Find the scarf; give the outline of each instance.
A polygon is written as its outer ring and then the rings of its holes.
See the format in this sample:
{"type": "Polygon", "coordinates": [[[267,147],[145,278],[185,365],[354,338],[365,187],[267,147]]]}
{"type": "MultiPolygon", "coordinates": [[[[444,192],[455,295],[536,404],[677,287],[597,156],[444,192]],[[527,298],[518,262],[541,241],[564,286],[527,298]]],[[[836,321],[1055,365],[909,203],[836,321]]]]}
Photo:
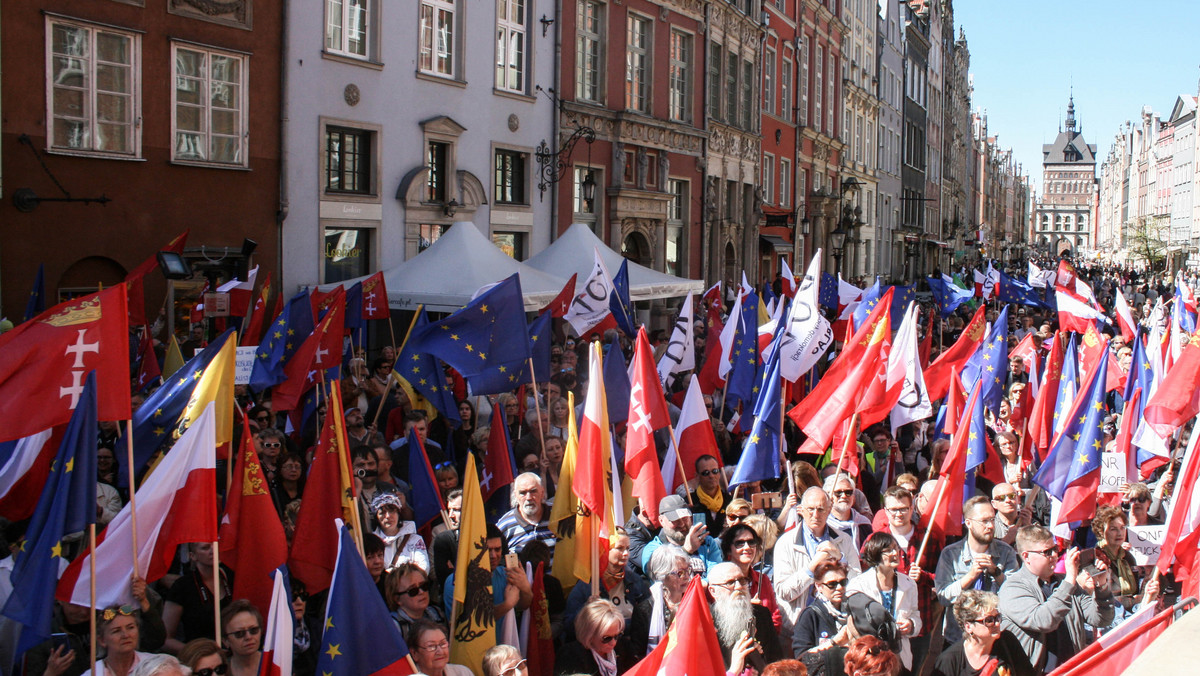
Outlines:
{"type": "Polygon", "coordinates": [[[704,491],[702,487],[697,486],[696,493],[698,499],[703,506],[710,512],[716,514],[721,514],[724,507],[724,500],[720,489],[715,496],[710,496],[704,491]]]}
{"type": "Polygon", "coordinates": [[[665,598],[666,592],[661,581],[653,584],[650,590],[653,603],[648,634],[648,651],[652,651],[666,634],[669,624],[665,598]]]}
{"type": "Polygon", "coordinates": [[[844,626],[846,623],[847,613],[836,608],[825,596],[818,593],[817,595],[817,599],[836,621],[839,627],[844,626]]]}
{"type": "Polygon", "coordinates": [[[1127,558],[1123,556],[1124,552],[1118,548],[1115,555],[1113,554],[1110,547],[1106,546],[1101,548],[1111,563],[1115,568],[1114,572],[1120,585],[1120,596],[1137,596],[1138,590],[1138,585],[1137,580],[1129,563],[1127,558]]]}
{"type": "Polygon", "coordinates": [[[600,676],[617,676],[617,667],[615,650],[609,653],[607,657],[591,649],[591,653],[599,669],[600,676]]]}

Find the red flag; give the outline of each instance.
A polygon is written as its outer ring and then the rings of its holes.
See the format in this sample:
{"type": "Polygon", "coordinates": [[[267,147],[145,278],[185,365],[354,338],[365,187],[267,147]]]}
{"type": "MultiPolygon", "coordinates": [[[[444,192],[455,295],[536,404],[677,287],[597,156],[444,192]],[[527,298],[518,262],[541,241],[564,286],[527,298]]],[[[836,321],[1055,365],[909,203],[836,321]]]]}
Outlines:
{"type": "Polygon", "coordinates": [[[1035,357],[1039,348],[1034,343],[1034,338],[1035,334],[1031,332],[1027,334],[1009,353],[1009,358],[1020,357],[1023,361],[1025,371],[1029,374],[1031,367],[1032,361],[1035,357]]]}
{"type": "Polygon", "coordinates": [[[1175,610],[1169,607],[1153,615],[1154,605],[1145,607],[1126,620],[1054,670],[1051,676],[1119,676],[1133,663],[1136,658],[1170,626],[1175,610]]]}
{"type": "Polygon", "coordinates": [[[337,381],[333,381],[330,388],[326,414],[306,484],[287,565],[292,574],[303,582],[311,595],[329,588],[337,557],[339,530],[333,526],[336,519],[343,519],[348,523],[353,523],[353,510],[357,509],[353,501],[353,486],[349,476],[349,444],[346,436],[340,390],[337,381]]]}
{"type": "Polygon", "coordinates": [[[927,322],[925,335],[922,339],[918,350],[920,363],[923,370],[928,368],[931,350],[932,340],[935,327],[938,321],[936,309],[931,309],[929,313],[929,321],[927,322]]]}
{"type": "Polygon", "coordinates": [[[221,285],[217,289],[217,293],[225,293],[229,295],[229,312],[232,317],[244,317],[249,311],[258,270],[258,265],[247,273],[247,281],[240,281],[236,278],[221,285]]]}
{"type": "Polygon", "coordinates": [[[968,451],[968,443],[971,432],[971,420],[976,400],[980,395],[980,383],[977,383],[964,408],[963,415],[957,424],[950,448],[940,468],[938,482],[935,489],[935,503],[929,515],[922,515],[922,526],[930,531],[932,538],[944,538],[949,535],[957,535],[961,532],[962,522],[962,499],[968,451]]]}
{"type": "Polygon", "coordinates": [[[1131,484],[1137,481],[1138,467],[1136,450],[1132,443],[1132,436],[1138,423],[1135,413],[1138,409],[1138,405],[1143,394],[1142,388],[1138,387],[1133,391],[1123,410],[1130,415],[1122,415],[1120,421],[1121,425],[1115,440],[1116,452],[1126,456],[1127,480],[1131,484]]]}
{"type": "Polygon", "coordinates": [[[552,317],[557,318],[561,318],[565,316],[574,298],[574,294],[578,273],[574,273],[566,283],[560,293],[541,310],[538,314],[543,314],[548,311],[552,312],[552,317]]]}
{"type": "Polygon", "coordinates": [[[284,367],[285,381],[272,390],[272,408],[276,411],[289,411],[296,407],[302,395],[315,384],[319,371],[340,364],[342,353],[344,306],[344,295],[340,288],[331,294],[336,302],[331,301],[330,309],[284,367]]]}
{"type": "MultiPolygon", "coordinates": [[[[144,289],[143,280],[146,274],[156,269],[158,265],[157,252],[145,260],[128,274],[125,279],[127,283],[127,302],[130,325],[134,326],[147,325],[147,320],[145,312],[144,289]]],[[[190,230],[186,230],[158,251],[168,251],[178,254],[182,254],[190,230]]]]}
{"type": "Polygon", "coordinates": [[[665,483],[669,475],[671,484],[668,488],[671,492],[695,476],[688,476],[687,472],[695,472],[695,463],[701,456],[708,455],[715,457],[719,466],[723,464],[721,454],[716,442],[710,416],[704,403],[702,389],[698,376],[693,376],[680,410],[676,431],[680,460],[675,460],[676,449],[673,445],[668,451],[662,471],[665,483]],[[677,472],[679,464],[683,469],[684,475],[680,476],[677,472]]]}
{"type": "Polygon", "coordinates": [[[14,522],[30,518],[34,513],[64,433],[65,426],[57,426],[17,440],[10,456],[0,471],[0,515],[14,522]]]}
{"type": "Polygon", "coordinates": [[[498,402],[493,405],[486,453],[483,460],[482,477],[480,484],[484,502],[488,501],[497,490],[512,483],[515,478],[513,456],[503,406],[498,402]]]}
{"type": "Polygon", "coordinates": [[[1171,570],[1171,564],[1175,559],[1175,576],[1178,581],[1195,572],[1200,545],[1200,483],[1200,453],[1196,453],[1197,439],[1200,435],[1193,434],[1189,440],[1175,484],[1176,494],[1173,498],[1167,521],[1167,527],[1157,565],[1160,573],[1165,574],[1171,570]]]}
{"type": "Polygon", "coordinates": [[[532,599],[530,607],[530,622],[527,647],[524,653],[527,663],[527,674],[542,676],[553,673],[555,658],[548,604],[544,587],[544,563],[539,562],[534,573],[532,585],[532,599]]]}
{"type": "MultiPolygon", "coordinates": [[[[209,404],[136,491],[137,518],[136,527],[137,557],[136,570],[147,583],[153,583],[166,574],[180,544],[198,542],[215,542],[217,538],[217,512],[215,459],[216,429],[215,405],[209,404]]],[[[96,607],[132,603],[128,580],[135,567],[133,549],[135,525],[130,501],[99,536],[95,553],[77,557],[60,579],[56,594],[59,600],[87,607],[90,603],[91,560],[95,560],[96,598],[96,607]]],[[[124,288],[119,290],[124,301],[124,288]]]]}
{"type": "Polygon", "coordinates": [[[655,446],[654,432],[670,423],[669,414],[644,326],[639,328],[631,368],[631,386],[626,430],[625,469],[632,482],[634,495],[639,497],[644,510],[653,523],[658,517],[658,503],[667,495],[655,446]]]}
{"type": "MultiPolygon", "coordinates": [[[[1108,350],[1108,339],[1100,335],[1093,324],[1089,323],[1079,344],[1080,380],[1083,381],[1097,365],[1103,353],[1108,350]]],[[[1124,375],[1116,359],[1109,359],[1107,363],[1106,380],[1106,393],[1124,387],[1124,375]]]]}
{"type": "Polygon", "coordinates": [[[364,320],[381,319],[388,319],[390,315],[386,285],[382,271],[370,276],[362,282],[362,316],[364,320]]]}
{"type": "Polygon", "coordinates": [[[1159,435],[1164,438],[1200,412],[1200,330],[1190,336],[1178,359],[1172,367],[1168,369],[1159,386],[1147,402],[1143,414],[1144,419],[1159,435]]]}
{"type": "Polygon", "coordinates": [[[1057,406],[1057,398],[1064,360],[1064,352],[1059,332],[1055,332],[1038,394],[1028,418],[1028,435],[1039,458],[1045,458],[1054,436],[1053,423],[1053,416],[1057,406]]]}
{"type": "Polygon", "coordinates": [[[261,341],[263,325],[266,320],[267,303],[271,290],[271,275],[268,271],[254,304],[248,326],[241,338],[240,346],[257,346],[261,341]]]}
{"type": "Polygon", "coordinates": [[[139,353],[140,357],[138,374],[135,389],[139,391],[145,389],[148,384],[162,376],[161,371],[148,330],[142,334],[139,347],[139,353]]]}
{"type": "Polygon", "coordinates": [[[124,420],[131,417],[129,341],[125,283],[121,283],[103,291],[62,303],[0,336],[0,442],[32,435],[49,428],[67,423],[82,391],[87,372],[97,370],[98,419],[104,421],[124,420]]]}
{"type": "MultiPolygon", "coordinates": [[[[885,320],[888,324],[888,338],[890,338],[890,310],[893,288],[889,287],[858,330],[845,342],[843,350],[830,366],[817,385],[798,405],[790,410],[788,414],[795,424],[803,429],[818,413],[829,398],[861,363],[877,327],[885,320]]],[[[839,425],[844,417],[830,423],[834,426],[839,425]]],[[[823,452],[823,448],[814,453],[823,452]]]]}
{"type": "Polygon", "coordinates": [[[968,395],[962,383],[959,370],[956,366],[951,372],[951,385],[947,397],[947,410],[944,421],[943,430],[947,435],[953,435],[962,416],[966,400],[968,395]]]}
{"type": "Polygon", "coordinates": [[[985,305],[981,305],[953,346],[941,353],[929,366],[924,375],[930,401],[935,401],[945,396],[949,386],[948,376],[954,367],[961,369],[974,353],[984,338],[986,327],[985,305]]]}
{"type": "Polygon", "coordinates": [[[693,578],[681,602],[674,620],[654,650],[623,675],[626,676],[657,676],[661,674],[696,676],[725,676],[724,662],[705,590],[699,577],[693,578]]]}
{"type": "Polygon", "coordinates": [[[243,429],[241,449],[238,454],[233,475],[235,479],[230,491],[220,529],[221,560],[236,573],[233,591],[234,598],[247,598],[258,608],[269,608],[272,594],[271,572],[286,563],[288,556],[287,540],[264,475],[250,430],[251,425],[243,412],[243,429]]]}

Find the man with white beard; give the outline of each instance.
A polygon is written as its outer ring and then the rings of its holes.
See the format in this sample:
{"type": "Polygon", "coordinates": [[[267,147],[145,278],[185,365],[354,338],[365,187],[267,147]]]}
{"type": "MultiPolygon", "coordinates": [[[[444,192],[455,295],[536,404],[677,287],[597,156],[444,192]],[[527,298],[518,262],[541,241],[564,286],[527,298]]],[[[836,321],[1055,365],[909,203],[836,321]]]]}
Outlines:
{"type": "Polygon", "coordinates": [[[747,665],[761,673],[767,664],[783,658],[782,649],[772,623],[771,612],[761,605],[752,602],[749,591],[749,581],[735,563],[720,563],[710,568],[708,580],[709,591],[713,597],[711,609],[715,626],[728,673],[740,674],[747,665]]]}
{"type": "Polygon", "coordinates": [[[532,473],[523,473],[514,480],[511,491],[511,501],[512,509],[498,520],[497,526],[503,533],[511,551],[518,554],[528,542],[541,539],[550,549],[552,557],[557,537],[548,525],[549,508],[545,503],[545,490],[539,475],[532,473]]]}

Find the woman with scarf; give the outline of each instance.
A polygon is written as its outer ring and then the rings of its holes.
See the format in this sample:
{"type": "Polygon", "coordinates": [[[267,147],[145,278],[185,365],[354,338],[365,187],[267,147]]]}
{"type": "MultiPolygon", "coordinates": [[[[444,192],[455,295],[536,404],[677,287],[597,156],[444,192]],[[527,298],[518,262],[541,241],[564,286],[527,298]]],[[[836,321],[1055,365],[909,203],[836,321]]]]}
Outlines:
{"type": "Polygon", "coordinates": [[[753,602],[761,605],[771,612],[772,623],[776,632],[781,631],[782,619],[771,580],[755,567],[761,564],[764,551],[762,539],[752,527],[743,523],[737,523],[727,528],[721,535],[721,547],[724,560],[736,564],[750,583],[749,591],[753,602]]]}
{"type": "Polygon", "coordinates": [[[650,589],[650,593],[653,603],[651,614],[647,652],[652,651],[666,634],[668,629],[674,618],[692,576],[690,565],[690,557],[682,547],[668,543],[655,550],[647,564],[646,571],[653,583],[650,589]]]}
{"type": "Polygon", "coordinates": [[[901,553],[897,541],[890,533],[876,532],[870,536],[864,544],[862,552],[863,573],[852,580],[848,585],[847,594],[862,592],[879,602],[895,621],[900,641],[898,654],[905,669],[912,669],[913,657],[909,637],[920,634],[922,626],[918,604],[918,592],[916,584],[910,577],[896,572],[901,562],[901,553]]]}
{"type": "Polygon", "coordinates": [[[385,570],[389,571],[406,562],[412,562],[425,571],[429,571],[429,561],[428,554],[424,541],[416,531],[415,524],[411,521],[402,521],[400,516],[404,501],[398,493],[381,493],[375,497],[371,505],[379,525],[375,532],[383,541],[385,546],[384,557],[385,570]]]}
{"type": "Polygon", "coordinates": [[[847,567],[839,561],[825,560],[816,566],[813,572],[814,586],[817,591],[816,599],[804,610],[796,621],[793,637],[793,652],[797,655],[829,643],[835,639],[844,628],[846,616],[842,606],[846,595],[847,567]]]}
{"type": "Polygon", "coordinates": [[[1152,603],[1157,599],[1161,587],[1157,574],[1145,582],[1143,587],[1138,568],[1127,542],[1127,520],[1123,512],[1117,507],[1110,505],[1099,506],[1090,527],[1097,538],[1095,551],[1097,563],[1103,561],[1111,572],[1109,582],[1113,596],[1120,602],[1114,615],[1112,626],[1116,626],[1140,605],[1152,603]]]}

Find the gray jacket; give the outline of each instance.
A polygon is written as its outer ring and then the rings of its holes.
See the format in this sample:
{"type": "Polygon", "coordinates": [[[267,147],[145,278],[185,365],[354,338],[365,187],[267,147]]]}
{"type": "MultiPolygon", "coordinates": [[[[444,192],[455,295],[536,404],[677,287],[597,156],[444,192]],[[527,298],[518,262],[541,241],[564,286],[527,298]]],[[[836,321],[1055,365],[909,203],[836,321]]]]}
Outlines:
{"type": "Polygon", "coordinates": [[[1040,580],[1024,566],[1018,571],[1007,577],[999,593],[999,609],[1003,617],[1002,627],[1015,635],[1037,671],[1044,669],[1046,658],[1046,635],[1059,627],[1065,621],[1076,652],[1086,646],[1088,637],[1085,622],[1095,626],[1107,626],[1114,617],[1113,599],[1109,590],[1099,590],[1096,596],[1085,593],[1078,585],[1060,582],[1048,598],[1043,594],[1040,580]]]}
{"type": "MultiPolygon", "coordinates": [[[[967,546],[967,537],[947,546],[940,554],[935,577],[935,587],[940,603],[948,608],[952,608],[955,601],[962,591],[962,579],[972,568],[973,558],[967,546]]],[[[982,574],[979,587],[984,591],[998,592],[1003,580],[1021,568],[1021,561],[1011,546],[995,538],[988,546],[988,553],[1002,575],[982,574]]],[[[945,614],[944,636],[947,645],[962,638],[962,632],[952,613],[948,610],[945,614]]]]}

